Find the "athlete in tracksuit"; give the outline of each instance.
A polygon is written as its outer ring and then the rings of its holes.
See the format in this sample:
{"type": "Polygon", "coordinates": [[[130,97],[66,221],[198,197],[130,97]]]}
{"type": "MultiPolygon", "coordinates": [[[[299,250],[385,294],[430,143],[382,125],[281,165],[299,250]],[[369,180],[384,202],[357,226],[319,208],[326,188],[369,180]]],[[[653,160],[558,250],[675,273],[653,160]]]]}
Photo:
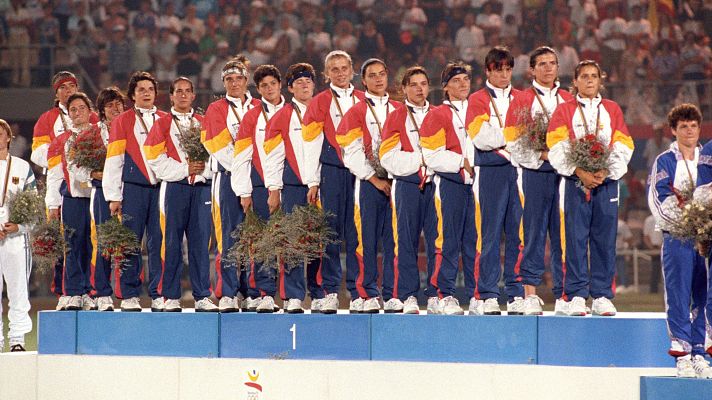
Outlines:
{"type": "MultiPolygon", "coordinates": [[[[10,222],[9,215],[8,199],[13,195],[19,192],[29,190],[35,190],[35,178],[29,163],[19,158],[9,155],[9,146],[12,139],[12,132],[8,123],[0,118],[0,187],[2,191],[0,195],[0,292],[2,292],[3,278],[6,284],[9,309],[8,313],[9,327],[8,338],[10,351],[25,351],[25,335],[32,330],[32,321],[29,315],[30,307],[28,288],[28,284],[31,266],[30,246],[28,232],[31,227],[10,222]]],[[[4,346],[4,334],[2,312],[2,304],[0,301],[0,333],[0,352],[4,346]]]]}
{"type": "MultiPolygon", "coordinates": [[[[531,88],[522,91],[512,102],[507,113],[504,132],[508,150],[514,162],[522,167],[523,227],[523,255],[520,267],[520,273],[525,294],[523,314],[528,315],[541,315],[543,302],[536,294],[536,286],[541,284],[544,271],[544,257],[548,232],[550,243],[552,270],[560,270],[561,256],[558,205],[558,190],[560,178],[549,162],[547,151],[533,151],[530,147],[520,146],[521,129],[523,125],[532,123],[533,118],[540,117],[546,122],[545,129],[552,114],[558,105],[573,98],[570,93],[560,88],[557,78],[558,74],[558,60],[555,51],[548,47],[540,47],[533,52],[530,58],[530,70],[534,76],[531,88]]],[[[557,279],[553,285],[559,289],[562,283],[557,279]]]]}
{"type": "Polygon", "coordinates": [[[183,265],[182,246],[184,235],[187,239],[189,272],[196,312],[218,311],[218,307],[209,299],[211,292],[209,246],[212,226],[210,189],[212,173],[204,161],[190,160],[181,146],[180,137],[195,129],[199,135],[202,128],[202,116],[193,112],[192,105],[194,99],[193,84],[188,78],[178,77],[170,86],[170,96],[173,107],[169,114],[159,118],[153,126],[143,146],[148,166],[161,182],[159,198],[160,210],[160,227],[162,232],[161,259],[163,268],[157,291],[165,298],[165,312],[181,311],[180,299],[182,294],[181,285],[181,273],[183,265]]]}
{"type": "MultiPolygon", "coordinates": [[[[72,124],[67,112],[66,103],[69,96],[77,92],[78,88],[77,80],[74,74],[68,71],[60,71],[52,78],[52,86],[55,93],[55,106],[41,115],[34,126],[32,144],[31,161],[45,170],[47,169],[47,151],[52,140],[63,132],[71,129],[72,124]]],[[[62,269],[63,263],[60,259],[55,266],[51,289],[59,298],[57,309],[63,309],[69,299],[62,295],[62,269]]],[[[89,120],[93,123],[99,122],[98,117],[92,112],[89,120]]]]}
{"type": "MultiPolygon", "coordinates": [[[[111,297],[113,293],[111,285],[111,259],[106,258],[101,255],[102,251],[98,246],[97,237],[97,226],[107,221],[111,216],[108,203],[104,197],[102,185],[102,171],[91,171],[90,177],[91,181],[90,210],[91,222],[90,229],[92,249],[90,271],[90,282],[92,287],[91,296],[96,302],[96,306],[99,311],[113,311],[113,301],[111,297]]],[[[97,106],[101,120],[98,125],[100,129],[100,136],[105,147],[108,142],[111,122],[125,110],[125,98],[118,88],[110,87],[101,90],[97,98],[97,106]]]]}
{"type": "MultiPolygon", "coordinates": [[[[354,196],[353,192],[355,179],[349,170],[344,166],[341,148],[336,140],[336,129],[348,110],[364,98],[363,92],[355,89],[351,83],[353,76],[352,60],[348,54],[336,49],[325,56],[325,74],[330,84],[329,88],[316,95],[311,102],[303,118],[303,134],[307,164],[306,171],[316,171],[321,163],[321,174],[304,180],[308,183],[315,182],[319,183],[319,202],[325,211],[333,215],[330,221],[330,228],[337,233],[340,243],[334,243],[327,246],[320,268],[315,276],[309,276],[307,284],[312,298],[324,300],[312,302],[312,312],[322,309],[334,312],[338,307],[338,294],[342,278],[342,271],[340,255],[341,243],[346,247],[346,271],[358,271],[358,263],[355,257],[358,240],[354,223],[354,196]]],[[[362,311],[362,303],[358,301],[352,304],[354,313],[362,311]]]]}
{"type": "Polygon", "coordinates": [[[68,158],[72,139],[80,132],[93,131],[99,134],[98,126],[89,122],[89,116],[91,112],[91,102],[85,94],[78,92],[69,97],[67,108],[74,125],[71,130],[65,131],[53,140],[47,152],[48,162],[47,187],[45,200],[51,218],[61,219],[66,246],[64,254],[64,263],[62,285],[63,294],[69,297],[66,307],[67,310],[80,310],[85,306],[89,309],[96,307],[89,295],[91,291],[90,276],[90,260],[92,247],[90,240],[90,198],[91,190],[88,181],[89,176],[88,172],[71,164],[68,158]]]}
{"type": "MultiPolygon", "coordinates": [[[[139,242],[143,240],[145,229],[147,237],[149,280],[149,295],[152,300],[151,307],[152,311],[164,311],[164,300],[157,288],[162,275],[161,258],[161,247],[162,239],[160,226],[159,193],[159,182],[152,170],[147,167],[143,145],[155,121],[167,113],[156,109],[154,103],[157,92],[157,82],[154,77],[145,72],[135,72],[129,82],[128,96],[134,103],[134,107],[124,112],[112,122],[107,149],[107,157],[103,173],[103,192],[113,214],[120,213],[130,217],[122,219],[124,224],[136,233],[139,242]]],[[[140,311],[139,297],[144,276],[141,253],[130,257],[123,270],[115,269],[115,293],[117,298],[122,299],[121,306],[122,311],[140,311]]]]}
{"type": "MultiPolygon", "coordinates": [[[[261,65],[254,71],[254,78],[258,91],[262,97],[261,104],[253,108],[245,114],[240,125],[234,147],[234,159],[231,171],[231,183],[234,193],[239,197],[244,213],[251,208],[260,218],[267,220],[270,215],[267,202],[268,192],[264,182],[264,176],[262,163],[265,158],[265,150],[264,143],[267,124],[274,114],[284,106],[285,102],[280,93],[281,76],[277,68],[271,65],[261,65]]],[[[269,271],[263,270],[262,266],[251,261],[248,278],[248,311],[273,312],[275,307],[274,300],[276,289],[274,275],[269,271]]]]}
{"type": "Polygon", "coordinates": [[[500,259],[500,240],[503,230],[505,237],[504,276],[506,295],[508,299],[507,314],[522,314],[524,309],[524,294],[519,271],[522,255],[522,237],[521,222],[522,206],[520,197],[521,187],[520,168],[511,160],[509,152],[505,148],[506,143],[504,135],[505,120],[511,101],[521,93],[511,86],[511,73],[513,65],[513,57],[506,48],[495,47],[486,55],[485,62],[487,79],[485,87],[470,96],[466,122],[469,135],[476,149],[475,160],[475,177],[473,188],[475,195],[478,237],[475,267],[475,287],[473,292],[467,293],[471,296],[469,312],[475,315],[497,315],[501,314],[498,302],[500,291],[498,285],[502,269],[500,259]]]}
{"type": "Polygon", "coordinates": [[[435,255],[434,270],[429,282],[437,289],[438,303],[429,301],[428,312],[452,315],[457,314],[462,315],[463,311],[455,297],[456,278],[461,254],[466,290],[473,290],[475,286],[474,276],[475,270],[475,245],[476,240],[474,199],[472,189],[474,149],[467,137],[465,121],[470,87],[471,71],[470,67],[462,63],[448,63],[441,75],[442,84],[448,99],[440,106],[433,108],[424,119],[420,131],[420,144],[426,166],[434,171],[434,203],[437,219],[437,236],[435,240],[435,255]]]}
{"type": "Polygon", "coordinates": [[[611,301],[615,292],[615,262],[618,206],[619,196],[618,180],[625,174],[634,146],[625,124],[622,111],[615,102],[601,98],[599,91],[602,80],[600,69],[594,61],[583,61],[576,67],[574,83],[578,92],[575,99],[559,105],[551,118],[547,135],[550,163],[563,178],[559,187],[560,222],[561,226],[561,272],[553,271],[561,274],[562,291],[554,290],[558,301],[554,310],[559,314],[586,315],[586,299],[590,294],[594,299],[591,312],[598,315],[614,315],[616,310],[611,301]],[[588,134],[594,135],[611,150],[607,169],[588,173],[570,162],[567,156],[573,143],[588,134]]]}
{"type": "Polygon", "coordinates": [[[430,302],[437,302],[437,291],[430,281],[434,265],[435,257],[434,245],[437,234],[437,220],[433,201],[434,185],[432,181],[433,171],[425,166],[420,144],[420,127],[431,108],[427,99],[429,88],[429,79],[425,70],[416,66],[407,69],[402,80],[402,88],[406,96],[405,105],[390,113],[385,122],[379,152],[382,166],[393,176],[391,202],[394,239],[394,249],[393,298],[403,303],[403,312],[409,314],[419,314],[417,296],[420,286],[420,276],[418,266],[418,256],[421,232],[424,232],[428,280],[426,285],[425,294],[428,298],[435,298],[430,302]]]}
{"type": "Polygon", "coordinates": [[[248,279],[247,271],[239,272],[234,263],[226,262],[223,257],[235,242],[231,234],[244,218],[244,213],[237,197],[232,189],[230,181],[230,169],[233,163],[234,141],[243,118],[249,109],[260,106],[260,101],[252,97],[247,88],[249,73],[246,66],[239,60],[229,60],[222,69],[222,79],[227,92],[226,97],[211,103],[207,109],[204,120],[204,145],[211,155],[210,167],[214,174],[212,192],[213,222],[217,246],[217,253],[215,265],[217,278],[215,288],[215,294],[219,301],[220,312],[231,312],[239,310],[247,295],[248,279]]]}
{"type": "MultiPolygon", "coordinates": [[[[293,99],[274,115],[268,124],[264,142],[265,157],[263,161],[265,184],[269,190],[268,206],[271,214],[281,207],[285,213],[289,213],[297,206],[307,205],[310,197],[314,200],[317,196],[318,183],[312,182],[310,187],[305,182],[304,168],[306,154],[303,147],[302,126],[303,116],[313,96],[316,75],[312,65],[304,63],[291,65],[286,75],[288,89],[293,95],[293,99]]],[[[302,302],[306,293],[303,262],[297,265],[285,266],[281,264],[278,276],[279,294],[285,304],[285,308],[288,313],[303,313],[302,302]]],[[[308,275],[314,275],[319,268],[320,260],[313,260],[307,265],[308,275]]]]}
{"type": "Polygon", "coordinates": [[[362,306],[356,306],[350,308],[362,308],[363,313],[377,313],[380,309],[378,283],[378,244],[380,239],[383,251],[382,275],[383,297],[386,312],[402,312],[403,304],[399,299],[393,297],[394,268],[392,211],[389,197],[391,193],[391,184],[387,171],[376,169],[381,138],[384,123],[389,113],[401,107],[401,103],[390,100],[386,91],[388,84],[388,71],[384,62],[378,59],[368,59],[362,65],[361,74],[366,90],[364,101],[355,105],[347,112],[337,128],[336,139],[342,150],[344,164],[355,177],[354,194],[354,224],[356,228],[358,244],[355,254],[358,269],[347,270],[347,288],[351,295],[352,303],[364,302],[362,306]]]}

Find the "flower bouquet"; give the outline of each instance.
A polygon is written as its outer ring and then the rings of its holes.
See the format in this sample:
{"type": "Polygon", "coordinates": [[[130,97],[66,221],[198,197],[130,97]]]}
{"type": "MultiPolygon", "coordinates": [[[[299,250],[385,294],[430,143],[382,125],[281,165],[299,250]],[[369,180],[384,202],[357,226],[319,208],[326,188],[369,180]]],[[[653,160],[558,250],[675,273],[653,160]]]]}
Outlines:
{"type": "MultiPolygon", "coordinates": [[[[205,162],[209,160],[209,154],[201,142],[201,127],[199,123],[193,119],[188,127],[186,128],[180,126],[178,137],[180,147],[186,155],[189,162],[205,162]]],[[[189,183],[193,184],[195,180],[195,175],[191,174],[189,178],[189,183]]]]}
{"type": "Polygon", "coordinates": [[[661,215],[662,221],[661,223],[663,230],[667,231],[670,235],[682,241],[695,241],[698,252],[704,257],[707,257],[712,239],[712,199],[708,196],[692,197],[695,187],[694,183],[688,181],[682,190],[672,189],[677,201],[663,203],[661,215]]]}
{"type": "MultiPolygon", "coordinates": [[[[139,254],[141,250],[141,245],[135,233],[130,229],[124,225],[116,214],[103,223],[98,225],[96,229],[97,239],[97,244],[101,251],[101,256],[107,259],[111,259],[114,266],[120,268],[126,264],[129,256],[139,254]]],[[[122,219],[130,219],[129,215],[123,215],[122,219]]]]}
{"type": "Polygon", "coordinates": [[[231,237],[236,241],[228,251],[224,261],[233,262],[240,267],[244,269],[249,267],[254,258],[256,248],[265,231],[266,226],[266,222],[257,215],[253,210],[249,210],[246,214],[245,218],[241,224],[231,233],[231,237]]]}
{"type": "Polygon", "coordinates": [[[71,139],[69,144],[68,161],[77,167],[85,169],[91,172],[103,170],[107,152],[101,134],[100,130],[96,125],[91,128],[79,133],[71,139]]]}
{"type": "MultiPolygon", "coordinates": [[[[572,139],[570,149],[566,155],[568,163],[587,172],[594,173],[608,169],[609,161],[611,150],[608,145],[604,143],[594,134],[587,134],[583,137],[578,139],[572,139]]],[[[587,201],[590,201],[590,190],[584,187],[580,180],[576,184],[585,192],[587,201]]]]}
{"type": "Polygon", "coordinates": [[[57,261],[64,255],[65,243],[61,222],[57,219],[53,219],[36,225],[31,232],[31,237],[32,257],[38,270],[42,273],[46,273],[52,270],[57,261]]]}
{"type": "Polygon", "coordinates": [[[523,107],[516,111],[515,115],[517,123],[517,138],[515,142],[513,151],[521,151],[529,153],[534,152],[540,152],[549,150],[546,143],[546,139],[548,128],[549,120],[544,112],[536,113],[532,118],[529,108],[523,107]]]}
{"type": "Polygon", "coordinates": [[[15,192],[11,194],[8,199],[8,204],[9,216],[8,221],[19,225],[34,225],[42,222],[45,218],[45,207],[44,194],[32,189],[15,192]]]}

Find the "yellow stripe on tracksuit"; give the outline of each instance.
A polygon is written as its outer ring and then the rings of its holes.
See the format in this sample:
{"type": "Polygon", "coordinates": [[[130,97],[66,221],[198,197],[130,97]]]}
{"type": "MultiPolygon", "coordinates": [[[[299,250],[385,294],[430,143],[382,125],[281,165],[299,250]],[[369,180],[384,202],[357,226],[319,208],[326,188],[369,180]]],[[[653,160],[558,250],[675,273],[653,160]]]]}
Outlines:
{"type": "Polygon", "coordinates": [[[220,198],[219,196],[221,175],[217,173],[213,180],[212,207],[212,216],[217,250],[219,254],[223,257],[223,242],[222,237],[223,237],[221,216],[220,203],[220,198]]]}
{"type": "Polygon", "coordinates": [[[379,155],[381,158],[390,151],[395,148],[398,143],[400,142],[400,138],[397,132],[395,134],[388,138],[382,141],[379,150],[379,155]]]}
{"type": "Polygon", "coordinates": [[[436,188],[436,193],[434,197],[434,204],[436,213],[437,221],[437,232],[438,234],[435,241],[435,248],[442,250],[443,246],[444,239],[443,224],[443,217],[441,200],[440,193],[439,177],[436,176],[437,183],[436,188]]]}
{"type": "Polygon", "coordinates": [[[473,183],[473,187],[475,206],[475,226],[477,234],[476,249],[477,254],[481,254],[482,252],[483,237],[482,232],[482,218],[481,207],[479,199],[479,186],[480,174],[479,167],[475,167],[475,178],[473,183]]]}
{"type": "Polygon", "coordinates": [[[121,139],[108,143],[107,148],[107,153],[106,157],[109,158],[115,156],[123,155],[125,153],[126,145],[126,139],[121,139]]]}
{"type": "Polygon", "coordinates": [[[338,144],[343,148],[348,146],[352,143],[357,139],[363,137],[363,132],[360,127],[358,127],[348,131],[345,135],[337,135],[336,138],[338,144]]]}
{"type": "Polygon", "coordinates": [[[147,160],[154,160],[158,158],[162,154],[166,153],[166,145],[165,141],[152,145],[144,145],[143,147],[145,156],[147,160]]]}
{"type": "Polygon", "coordinates": [[[38,148],[43,145],[48,145],[52,142],[49,135],[41,135],[43,136],[39,136],[33,137],[32,143],[31,150],[34,151],[38,148]]]}
{"type": "Polygon", "coordinates": [[[524,214],[525,196],[523,188],[523,172],[522,168],[517,168],[517,185],[520,203],[522,211],[522,215],[520,219],[519,228],[520,249],[524,249],[524,233],[523,222],[524,214]]]}
{"type": "Polygon", "coordinates": [[[252,144],[252,140],[251,136],[246,138],[240,139],[235,142],[234,154],[236,155],[240,153],[251,146],[252,144]]]}
{"type": "Polygon", "coordinates": [[[96,226],[93,206],[94,202],[95,191],[99,189],[93,188],[90,197],[90,241],[92,245],[91,262],[92,266],[96,267],[97,260],[98,256],[98,244],[96,226]]]}
{"type": "Polygon", "coordinates": [[[225,128],[217,135],[207,140],[205,138],[206,134],[205,130],[201,132],[201,138],[206,149],[212,154],[224,148],[231,143],[233,139],[228,129],[225,128]]]}
{"type": "Polygon", "coordinates": [[[565,179],[561,179],[559,187],[559,206],[560,228],[560,235],[561,253],[562,263],[565,263],[566,259],[566,236],[565,213],[564,205],[565,203],[565,179]]]}
{"type": "Polygon", "coordinates": [[[632,138],[618,130],[617,130],[613,133],[612,138],[612,143],[619,142],[623,144],[629,148],[632,152],[634,149],[634,144],[632,138]]]}
{"type": "Polygon", "coordinates": [[[431,150],[435,150],[446,145],[446,133],[444,128],[439,129],[434,135],[420,138],[420,143],[422,147],[431,150]]]}
{"type": "Polygon", "coordinates": [[[314,121],[306,125],[302,125],[302,137],[305,142],[309,142],[313,141],[321,134],[323,130],[324,124],[323,122],[318,122],[314,121]]]}
{"type": "Polygon", "coordinates": [[[569,131],[566,125],[562,125],[553,130],[547,133],[546,144],[549,149],[553,148],[556,144],[564,140],[569,140],[569,131]]]}
{"type": "Polygon", "coordinates": [[[165,204],[165,200],[166,184],[162,183],[160,188],[159,195],[159,205],[160,227],[162,235],[161,247],[160,254],[161,260],[164,265],[166,257],[166,221],[165,204]]]}
{"type": "Polygon", "coordinates": [[[467,126],[467,132],[470,138],[472,139],[480,132],[482,124],[487,121],[489,121],[490,115],[487,113],[483,113],[483,114],[476,116],[471,123],[467,126]]]}
{"type": "Polygon", "coordinates": [[[269,139],[264,141],[263,146],[264,149],[266,154],[269,154],[283,142],[283,139],[281,134],[273,137],[269,139]]]}

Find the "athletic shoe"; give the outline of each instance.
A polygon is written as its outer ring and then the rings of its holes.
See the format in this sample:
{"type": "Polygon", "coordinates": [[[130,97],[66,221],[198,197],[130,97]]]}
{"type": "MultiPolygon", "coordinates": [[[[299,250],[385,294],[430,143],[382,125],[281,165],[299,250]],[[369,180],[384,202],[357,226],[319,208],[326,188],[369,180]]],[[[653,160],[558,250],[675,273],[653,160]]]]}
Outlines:
{"type": "Polygon", "coordinates": [[[372,298],[366,299],[363,304],[363,313],[375,314],[380,312],[381,308],[380,302],[378,297],[374,297],[372,298]]]}
{"type": "Polygon", "coordinates": [[[464,315],[464,312],[460,306],[459,301],[455,298],[451,296],[447,296],[439,301],[441,309],[442,314],[449,315],[464,315]]]}
{"type": "Polygon", "coordinates": [[[484,305],[483,307],[484,311],[484,315],[501,315],[501,310],[497,298],[490,298],[485,300],[484,301],[484,305]]]}
{"type": "Polygon", "coordinates": [[[524,315],[543,315],[543,307],[544,303],[542,299],[536,295],[528,295],[524,300],[524,315]]]}
{"type": "Polygon", "coordinates": [[[337,313],[339,306],[339,302],[337,293],[332,293],[325,296],[320,302],[320,312],[324,314],[333,314],[337,313]]]}
{"type": "Polygon", "coordinates": [[[471,297],[469,304],[468,311],[468,315],[470,315],[479,316],[484,315],[484,300],[481,300],[474,297],[471,297]]]}
{"type": "Polygon", "coordinates": [[[219,307],[214,304],[210,298],[206,297],[195,302],[195,312],[217,312],[219,311],[219,307]]]}
{"type": "Polygon", "coordinates": [[[109,296],[102,296],[97,299],[97,307],[99,311],[113,311],[114,309],[113,299],[109,296]]]}
{"type": "Polygon", "coordinates": [[[565,316],[569,315],[569,302],[568,302],[562,298],[560,298],[556,300],[554,314],[556,315],[565,316]]]}
{"type": "Polygon", "coordinates": [[[514,297],[514,299],[507,303],[507,315],[523,315],[525,307],[525,303],[523,297],[514,297]]]}
{"type": "Polygon", "coordinates": [[[274,299],[272,296],[263,296],[259,304],[256,308],[256,312],[259,313],[274,313],[275,304],[274,299]]]}
{"type": "Polygon", "coordinates": [[[224,296],[219,300],[218,309],[219,307],[219,312],[224,313],[228,313],[237,312],[238,310],[235,303],[235,298],[231,297],[224,296]]]}
{"type": "Polygon", "coordinates": [[[61,311],[65,310],[70,297],[68,296],[61,296],[58,298],[58,302],[57,305],[55,309],[57,311],[61,311]]]}
{"type": "Polygon", "coordinates": [[[182,312],[182,308],[179,299],[165,299],[164,304],[164,312],[182,312]]]}
{"type": "Polygon", "coordinates": [[[430,315],[435,315],[440,314],[442,313],[442,309],[440,304],[440,300],[438,297],[432,296],[434,297],[429,297],[427,303],[427,314],[430,315]]]}
{"type": "Polygon", "coordinates": [[[592,311],[593,315],[606,316],[615,316],[617,311],[610,299],[604,297],[600,297],[593,300],[592,305],[592,311]]]}
{"type": "Polygon", "coordinates": [[[289,299],[286,303],[286,312],[289,314],[300,314],[304,313],[304,309],[302,307],[302,300],[292,298],[294,299],[289,299]]]}
{"type": "Polygon", "coordinates": [[[568,314],[566,315],[573,316],[585,316],[587,313],[586,300],[582,297],[576,295],[568,304],[568,314]]]}
{"type": "Polygon", "coordinates": [[[404,308],[404,304],[403,303],[400,299],[396,298],[391,298],[391,299],[387,301],[384,305],[384,313],[402,313],[404,308]]]}
{"type": "Polygon", "coordinates": [[[140,312],[142,309],[138,297],[130,297],[132,298],[123,299],[120,304],[121,311],[126,312],[140,312]]]}
{"type": "Polygon", "coordinates": [[[677,370],[677,377],[684,378],[693,378],[698,377],[694,367],[692,360],[691,355],[687,355],[683,356],[677,358],[676,366],[677,370]]]}
{"type": "Polygon", "coordinates": [[[154,312],[164,312],[165,310],[165,299],[162,297],[158,297],[154,299],[152,299],[151,306],[151,311],[154,312]]]}
{"type": "Polygon", "coordinates": [[[415,296],[409,296],[404,303],[402,312],[405,314],[419,314],[419,308],[418,304],[417,299],[415,296]]]}
{"type": "Polygon", "coordinates": [[[82,296],[70,296],[65,309],[71,311],[77,311],[82,309],[82,296]]]}
{"type": "Polygon", "coordinates": [[[364,299],[362,298],[357,298],[350,301],[349,311],[351,314],[362,313],[363,311],[364,299]]]}
{"type": "Polygon", "coordinates": [[[91,311],[96,310],[98,309],[97,305],[96,300],[87,294],[83,294],[85,295],[82,295],[82,309],[85,311],[91,311]]]}
{"type": "Polygon", "coordinates": [[[10,352],[25,352],[26,350],[23,344],[19,344],[11,344],[10,347],[10,352]]]}
{"type": "Polygon", "coordinates": [[[701,355],[695,355],[692,359],[692,364],[696,374],[696,378],[708,379],[712,379],[712,370],[708,361],[701,355]]]}
{"type": "Polygon", "coordinates": [[[310,307],[310,311],[312,314],[316,314],[321,313],[321,311],[323,299],[320,299],[312,298],[310,307]]]}
{"type": "Polygon", "coordinates": [[[261,304],[262,300],[262,298],[258,297],[253,298],[251,297],[247,297],[243,302],[243,309],[242,307],[243,312],[255,312],[257,311],[257,307],[261,304]]]}
{"type": "Polygon", "coordinates": [[[238,293],[234,298],[234,305],[236,309],[236,311],[240,311],[244,307],[245,300],[244,296],[240,293],[238,293]]]}

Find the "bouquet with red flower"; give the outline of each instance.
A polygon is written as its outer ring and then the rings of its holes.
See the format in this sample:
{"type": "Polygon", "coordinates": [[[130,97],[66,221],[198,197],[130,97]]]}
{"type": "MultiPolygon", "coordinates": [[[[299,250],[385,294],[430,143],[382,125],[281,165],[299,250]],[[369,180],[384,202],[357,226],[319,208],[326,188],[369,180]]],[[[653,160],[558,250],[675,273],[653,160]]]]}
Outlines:
{"type": "Polygon", "coordinates": [[[42,273],[47,273],[52,270],[57,261],[63,256],[66,244],[64,239],[63,230],[61,223],[58,219],[53,219],[36,225],[31,232],[32,254],[32,258],[38,271],[42,273]]]}
{"type": "MultiPolygon", "coordinates": [[[[139,254],[141,250],[141,245],[135,233],[130,229],[124,225],[118,215],[114,215],[110,219],[103,223],[98,225],[96,229],[98,246],[101,250],[102,257],[112,260],[113,265],[118,268],[123,267],[127,262],[129,256],[139,254]]],[[[130,219],[129,215],[124,215],[120,218],[126,219],[130,219]]]]}
{"type": "Polygon", "coordinates": [[[513,152],[540,152],[549,150],[546,143],[546,138],[549,124],[549,120],[545,114],[540,112],[535,114],[532,118],[530,109],[523,107],[514,112],[517,122],[517,138],[514,143],[513,152]]]}
{"type": "Polygon", "coordinates": [[[246,214],[245,218],[241,224],[231,233],[231,237],[237,240],[228,251],[227,256],[223,259],[228,262],[233,262],[243,269],[249,267],[254,259],[258,243],[264,234],[266,226],[266,222],[259,217],[253,210],[249,210],[246,214]]]}
{"type": "MultiPolygon", "coordinates": [[[[199,123],[192,119],[190,125],[186,127],[178,125],[179,131],[178,138],[180,147],[186,155],[189,162],[207,162],[210,156],[201,141],[201,128],[199,123]]],[[[190,183],[193,184],[196,176],[192,175],[189,178],[190,183]]]]}
{"type": "Polygon", "coordinates": [[[91,172],[103,170],[107,152],[102,138],[100,129],[94,125],[89,129],[78,133],[70,139],[68,155],[68,161],[77,167],[85,169],[91,172]]]}
{"type": "Polygon", "coordinates": [[[568,162],[587,172],[595,173],[599,171],[608,169],[609,159],[611,151],[608,145],[599,140],[595,134],[587,134],[579,139],[572,140],[570,150],[567,155],[568,162]]]}

